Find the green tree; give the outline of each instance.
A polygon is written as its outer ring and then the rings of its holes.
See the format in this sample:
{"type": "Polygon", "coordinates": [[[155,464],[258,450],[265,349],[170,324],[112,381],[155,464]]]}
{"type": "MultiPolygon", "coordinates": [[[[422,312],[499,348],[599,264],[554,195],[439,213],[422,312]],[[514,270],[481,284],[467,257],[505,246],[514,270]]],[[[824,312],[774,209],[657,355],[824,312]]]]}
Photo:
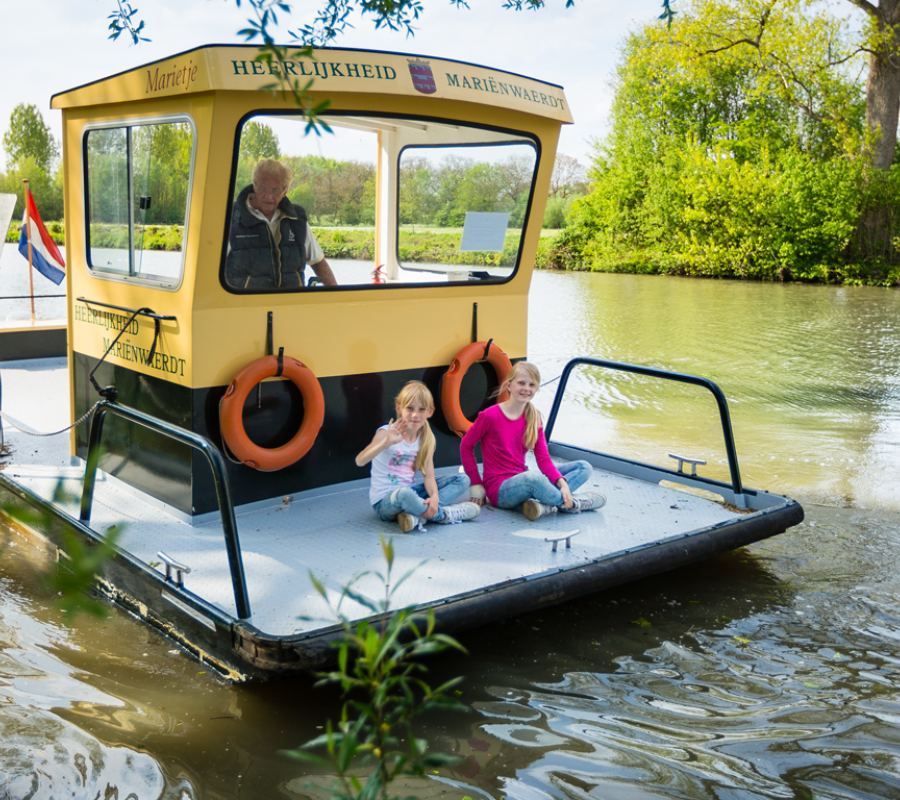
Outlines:
{"type": "MultiPolygon", "coordinates": [[[[618,69],[610,135],[596,144],[591,193],[574,203],[571,243],[594,268],[771,278],[789,275],[811,279],[892,282],[895,259],[897,181],[891,172],[882,179],[859,154],[867,140],[863,94],[845,59],[824,69],[827,53],[851,53],[842,24],[823,13],[815,20],[786,13],[789,2],[780,3],[781,14],[767,17],[768,49],[746,46],[713,46],[722,29],[726,2],[697,0],[671,32],[658,25],[649,25],[626,41],[618,69]],[[796,40],[793,60],[796,83],[785,82],[790,30],[796,40]],[[780,40],[771,30],[781,27],[780,40]]],[[[745,39],[752,34],[746,17],[745,39]]]]}
{"type": "Polygon", "coordinates": [[[155,125],[135,126],[133,136],[133,170],[134,188],[137,194],[152,196],[152,205],[142,216],[146,224],[184,224],[192,142],[192,133],[189,125],[181,123],[165,123],[155,125]]]}
{"type": "Polygon", "coordinates": [[[440,185],[439,180],[429,160],[425,157],[404,155],[400,168],[399,195],[399,220],[401,224],[429,225],[434,223],[439,201],[438,197],[440,185]]]}
{"type": "Polygon", "coordinates": [[[280,159],[280,154],[278,138],[269,126],[255,121],[251,121],[243,126],[239,152],[240,158],[250,159],[255,162],[263,158],[280,159]]]}
{"type": "Polygon", "coordinates": [[[63,220],[63,195],[61,173],[57,172],[55,176],[51,176],[42,170],[32,156],[20,156],[17,162],[10,167],[5,174],[0,174],[0,193],[17,195],[17,202],[13,213],[15,218],[20,218],[24,212],[24,179],[29,180],[29,187],[44,221],[63,220]]]}
{"type": "Polygon", "coordinates": [[[862,65],[859,44],[853,41],[845,18],[833,16],[827,9],[814,7],[806,0],[696,0],[672,36],[675,51],[682,59],[710,61],[718,68],[727,68],[732,63],[746,65],[742,83],[752,86],[751,91],[756,98],[770,97],[798,111],[798,125],[805,121],[830,126],[834,135],[849,135],[852,142],[859,132],[857,109],[862,107],[860,87],[856,78],[862,65]],[[853,129],[844,131],[844,120],[853,120],[853,129]]]}
{"type": "Polygon", "coordinates": [[[374,224],[374,201],[375,171],[374,165],[367,163],[352,161],[350,162],[340,162],[340,178],[338,196],[338,223],[342,225],[357,225],[367,223],[374,224]],[[371,214],[368,213],[367,202],[372,202],[371,214]]]}
{"type": "Polygon", "coordinates": [[[59,154],[59,146],[36,105],[20,103],[14,109],[11,115],[8,129],[2,139],[7,159],[7,167],[10,169],[19,162],[22,157],[29,157],[46,175],[51,175],[59,154]]]}
{"type": "Polygon", "coordinates": [[[575,158],[563,153],[557,153],[551,178],[550,189],[550,196],[565,199],[571,196],[584,194],[586,190],[586,174],[583,165],[575,158]]]}
{"type": "Polygon", "coordinates": [[[499,184],[499,196],[509,201],[514,207],[523,195],[527,195],[530,191],[534,170],[534,157],[523,154],[510,156],[496,165],[495,176],[499,184]]]}
{"type": "Polygon", "coordinates": [[[848,17],[835,16],[829,8],[813,0],[695,0],[678,24],[672,28],[674,41],[682,44],[689,57],[728,58],[731,53],[750,52],[768,89],[790,103],[804,116],[838,124],[849,105],[864,105],[868,136],[864,146],[869,163],[878,170],[889,169],[894,160],[900,111],[900,0],[846,0],[866,14],[865,25],[850,27],[848,17]],[[845,79],[850,75],[863,73],[862,65],[868,67],[864,92],[845,79]]]}
{"type": "Polygon", "coordinates": [[[465,211],[481,211],[488,212],[497,210],[503,184],[497,165],[489,163],[473,163],[466,170],[456,196],[456,205],[459,216],[459,225],[465,221],[465,211]]]}

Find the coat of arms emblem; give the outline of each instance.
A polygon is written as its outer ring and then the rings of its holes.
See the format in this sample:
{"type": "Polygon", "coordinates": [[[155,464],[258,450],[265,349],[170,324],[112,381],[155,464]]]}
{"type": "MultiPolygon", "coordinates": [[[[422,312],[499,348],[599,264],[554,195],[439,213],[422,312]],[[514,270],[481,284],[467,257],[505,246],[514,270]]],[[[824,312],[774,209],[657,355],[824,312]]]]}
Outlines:
{"type": "Polygon", "coordinates": [[[429,62],[418,59],[408,61],[409,69],[412,79],[414,88],[419,92],[425,94],[432,94],[436,92],[436,85],[432,71],[429,62]]]}

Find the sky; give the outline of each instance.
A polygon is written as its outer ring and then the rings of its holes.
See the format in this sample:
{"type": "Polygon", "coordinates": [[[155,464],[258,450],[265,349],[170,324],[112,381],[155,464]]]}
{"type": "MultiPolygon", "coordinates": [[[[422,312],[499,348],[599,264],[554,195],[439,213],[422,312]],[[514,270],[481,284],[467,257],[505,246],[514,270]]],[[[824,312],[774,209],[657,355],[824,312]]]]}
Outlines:
{"type": "MultiPolygon", "coordinates": [[[[620,44],[633,27],[653,20],[660,12],[660,0],[577,0],[573,9],[565,9],[565,0],[547,0],[548,7],[539,11],[515,12],[502,9],[502,0],[469,0],[469,10],[455,8],[448,0],[427,0],[414,37],[376,29],[371,21],[356,19],[355,28],[338,40],[337,46],[385,50],[461,60],[509,71],[563,86],[576,123],[563,129],[559,151],[575,157],[586,167],[590,160],[590,139],[604,135],[612,97],[611,80],[620,44]]],[[[200,45],[242,42],[237,33],[248,17],[247,2],[238,9],[235,0],[131,0],[151,42],[133,46],[123,36],[116,42],[108,40],[107,17],[116,7],[116,0],[0,0],[5,30],[40,32],[39,36],[7,35],[0,53],[0,68],[7,77],[0,85],[0,131],[6,131],[13,108],[21,102],[36,104],[59,141],[61,134],[61,113],[50,108],[51,95],[200,45]]],[[[282,19],[280,42],[290,41],[287,32],[310,16],[316,0],[294,4],[293,13],[282,19]]]]}

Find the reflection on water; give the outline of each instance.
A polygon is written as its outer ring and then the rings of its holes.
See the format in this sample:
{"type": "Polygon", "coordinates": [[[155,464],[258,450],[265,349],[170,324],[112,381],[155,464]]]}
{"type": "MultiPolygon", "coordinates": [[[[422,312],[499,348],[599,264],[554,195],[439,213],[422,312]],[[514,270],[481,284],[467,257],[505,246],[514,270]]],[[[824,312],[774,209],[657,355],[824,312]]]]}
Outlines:
{"type": "MultiPolygon", "coordinates": [[[[728,397],[744,482],[755,488],[799,492],[822,502],[900,508],[900,488],[879,478],[897,465],[900,442],[900,366],[900,295],[883,289],[746,283],[638,276],[568,274],[542,277],[548,284],[532,294],[530,354],[549,378],[559,374],[565,361],[575,353],[701,375],[716,382],[728,397]]],[[[682,452],[709,460],[708,475],[728,480],[727,464],[714,401],[707,391],[632,375],[586,368],[573,380],[555,437],[656,464],[670,463],[668,452],[682,452]]],[[[548,410],[551,397],[548,391],[542,402],[548,410]]]]}
{"type": "MultiPolygon", "coordinates": [[[[26,297],[31,294],[29,283],[29,268],[27,260],[18,252],[18,243],[5,243],[0,254],[0,297],[26,297]]],[[[35,317],[40,320],[60,320],[66,317],[66,297],[55,297],[42,299],[35,297],[35,317]]],[[[18,320],[31,320],[31,304],[29,298],[15,300],[0,300],[0,323],[18,320]]],[[[34,295],[65,295],[65,283],[58,286],[32,268],[34,295]]],[[[60,251],[65,259],[65,247],[59,246],[60,251]]]]}
{"type": "MultiPolygon", "coordinates": [[[[710,375],[729,397],[743,476],[748,485],[792,494],[806,504],[807,521],[787,534],[710,561],[463,635],[470,656],[452,656],[431,665],[434,682],[465,673],[462,697],[470,712],[429,718],[421,732],[440,750],[458,754],[461,763],[426,782],[406,783],[398,793],[451,798],[875,798],[900,797],[900,579],[898,537],[897,326],[899,295],[886,290],[770,285],[623,276],[537,274],[530,309],[530,356],[549,380],[577,353],[710,375]]],[[[36,569],[19,546],[4,553],[0,585],[0,777],[18,781],[9,797],[27,797],[32,784],[86,797],[113,785],[119,797],[218,798],[325,798],[328,781],[276,754],[316,735],[339,708],[337,695],[313,688],[311,679],[248,687],[223,684],[167,642],[119,612],[105,622],[83,619],[67,630],[35,582],[36,569]]],[[[703,473],[727,476],[714,405],[702,391],[586,369],[575,376],[557,436],[656,464],[679,450],[710,460],[703,473]]],[[[545,411],[552,401],[552,384],[539,397],[545,411]]]]}
{"type": "Polygon", "coordinates": [[[65,649],[76,647],[56,616],[47,606],[48,599],[24,590],[22,569],[26,566],[26,556],[16,540],[4,541],[3,574],[0,584],[2,619],[0,623],[0,697],[5,701],[0,712],[0,789],[4,789],[3,797],[95,797],[111,786],[124,798],[130,791],[136,799],[160,797],[166,780],[153,756],[116,744],[106,745],[70,719],[82,709],[97,708],[113,702],[121,711],[121,703],[84,682],[66,659],[65,649]],[[61,703],[69,707],[61,714],[58,707],[61,703]]]}
{"type": "Polygon", "coordinates": [[[862,523],[854,510],[818,510],[798,532],[713,561],[517,621],[509,635],[494,643],[488,630],[466,639],[476,655],[465,664],[484,698],[471,705],[484,718],[452,736],[456,751],[466,759],[460,769],[479,785],[511,797],[596,795],[602,797],[898,797],[897,729],[900,718],[900,621],[896,564],[889,557],[897,550],[893,516],[862,523]],[[816,536],[816,553],[806,553],[798,540],[816,536]],[[475,742],[485,749],[481,756],[472,749],[475,742]],[[532,650],[520,644],[528,634],[532,650]],[[848,537],[855,548],[847,558],[848,537]],[[490,679],[503,673],[502,684],[490,679]]]}

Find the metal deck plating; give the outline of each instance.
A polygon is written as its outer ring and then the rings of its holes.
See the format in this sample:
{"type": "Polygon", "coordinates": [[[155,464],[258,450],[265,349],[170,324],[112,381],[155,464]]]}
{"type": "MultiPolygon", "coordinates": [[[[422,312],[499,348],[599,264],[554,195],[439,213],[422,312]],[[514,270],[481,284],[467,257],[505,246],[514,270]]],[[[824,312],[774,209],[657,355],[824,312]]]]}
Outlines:
{"type": "MultiPolygon", "coordinates": [[[[56,523],[42,532],[58,544],[60,528],[67,527],[89,538],[103,536],[112,526],[125,527],[119,542],[122,553],[102,577],[101,585],[109,595],[233,678],[259,678],[316,666],[328,660],[335,631],[333,616],[308,579],[313,572],[337,601],[342,587],[361,572],[384,570],[379,536],[394,537],[397,575],[421,564],[397,592],[396,606],[432,607],[446,629],[469,627],[664,570],[777,533],[802,520],[802,508],[791,500],[745,489],[746,511],[658,484],[674,477],[670,472],[551,443],[554,459],[585,458],[596,466],[589,486],[609,498],[604,509],[575,515],[555,514],[530,523],[520,514],[486,507],[476,520],[454,525],[427,525],[425,531],[402,535],[396,525],[377,520],[368,502],[366,479],[288,496],[277,502],[236,509],[241,554],[251,609],[250,617],[240,621],[221,522],[217,513],[193,523],[110,475],[98,476],[89,530],[77,521],[84,465],[70,462],[65,435],[38,440],[5,426],[6,440],[12,451],[0,476],[1,489],[33,505],[36,497],[50,502],[59,481],[73,496],[58,508],[56,523]],[[190,568],[181,587],[168,579],[159,552],[190,568]],[[574,532],[568,547],[553,542],[574,532]]],[[[67,374],[65,359],[7,363],[2,371],[5,414],[41,432],[66,427],[67,374]]],[[[384,588],[373,575],[354,585],[362,593],[377,600],[384,588]]],[[[370,612],[345,600],[343,610],[351,617],[364,617],[370,612]]],[[[685,485],[702,483],[685,475],[674,478],[685,485]]],[[[721,485],[720,492],[731,504],[737,500],[721,485]]]]}

